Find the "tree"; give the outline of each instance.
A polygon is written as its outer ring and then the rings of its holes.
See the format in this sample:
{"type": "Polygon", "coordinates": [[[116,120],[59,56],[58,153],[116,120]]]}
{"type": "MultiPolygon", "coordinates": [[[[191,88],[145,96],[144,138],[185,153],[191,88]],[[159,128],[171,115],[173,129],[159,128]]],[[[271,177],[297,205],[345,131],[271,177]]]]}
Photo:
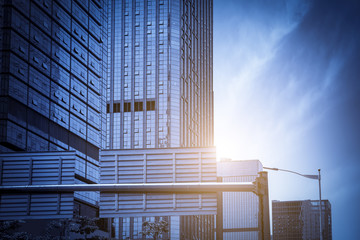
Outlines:
{"type": "Polygon", "coordinates": [[[84,235],[84,239],[88,239],[87,237],[88,235],[93,233],[97,230],[99,229],[99,228],[96,223],[96,221],[99,219],[95,218],[91,218],[84,216],[80,216],[74,219],[75,224],[74,225],[69,231],[83,235],[84,235]]]}
{"type": "Polygon", "coordinates": [[[60,220],[55,220],[50,222],[47,226],[47,234],[46,238],[50,239],[54,239],[55,238],[60,240],[63,239],[68,239],[70,230],[74,224],[73,220],[71,219],[58,219],[60,220]]]}
{"type": "Polygon", "coordinates": [[[104,237],[98,236],[93,233],[100,228],[97,225],[98,218],[91,218],[84,216],[80,216],[70,219],[63,219],[55,220],[49,223],[48,226],[47,237],[46,235],[45,239],[60,239],[58,240],[67,239],[88,239],[86,240],[104,239],[104,237]]]}
{"type": "Polygon", "coordinates": [[[0,239],[5,240],[26,240],[30,239],[30,236],[25,232],[20,232],[16,230],[22,225],[23,221],[15,220],[12,221],[0,221],[0,239]]]}
{"type": "Polygon", "coordinates": [[[144,230],[141,232],[143,236],[148,236],[153,237],[154,240],[157,240],[159,236],[161,238],[163,233],[169,232],[168,231],[168,224],[166,221],[162,220],[153,222],[144,221],[142,225],[144,230]]]}
{"type": "Polygon", "coordinates": [[[77,216],[79,217],[68,219],[59,219],[51,221],[47,225],[46,234],[41,236],[33,236],[26,232],[21,232],[17,230],[25,221],[0,221],[0,240],[55,240],[53,239],[61,240],[76,239],[99,240],[103,240],[107,238],[98,235],[94,232],[100,228],[97,226],[98,220],[97,218],[91,218],[83,216],[77,216]]]}

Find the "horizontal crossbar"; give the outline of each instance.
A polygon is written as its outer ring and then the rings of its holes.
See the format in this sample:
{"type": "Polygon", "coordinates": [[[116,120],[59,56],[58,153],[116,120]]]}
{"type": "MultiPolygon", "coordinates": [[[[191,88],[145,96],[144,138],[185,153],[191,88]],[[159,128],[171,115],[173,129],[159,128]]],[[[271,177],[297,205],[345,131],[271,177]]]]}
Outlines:
{"type": "Polygon", "coordinates": [[[104,193],[176,193],[206,193],[229,192],[255,192],[256,190],[255,184],[251,182],[208,182],[206,183],[155,183],[133,184],[83,184],[61,185],[33,185],[11,186],[0,186],[0,194],[37,193],[66,193],[78,191],[98,191],[104,193]]]}

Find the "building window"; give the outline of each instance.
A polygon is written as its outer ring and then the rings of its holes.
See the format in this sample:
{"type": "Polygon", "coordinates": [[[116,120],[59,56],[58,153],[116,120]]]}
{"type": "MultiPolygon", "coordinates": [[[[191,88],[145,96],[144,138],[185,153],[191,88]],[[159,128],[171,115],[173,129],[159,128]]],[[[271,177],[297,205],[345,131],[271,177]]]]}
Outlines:
{"type": "Polygon", "coordinates": [[[129,102],[125,102],[124,105],[124,112],[131,112],[131,103],[129,102]]]}
{"type": "Polygon", "coordinates": [[[147,111],[154,111],[155,109],[155,101],[147,101],[146,108],[147,111]]]}
{"type": "Polygon", "coordinates": [[[113,112],[115,113],[116,112],[120,112],[120,103],[114,103],[113,106],[113,112]]]}
{"type": "Polygon", "coordinates": [[[143,111],[143,102],[135,102],[135,106],[133,107],[135,107],[135,111],[143,111]]]}

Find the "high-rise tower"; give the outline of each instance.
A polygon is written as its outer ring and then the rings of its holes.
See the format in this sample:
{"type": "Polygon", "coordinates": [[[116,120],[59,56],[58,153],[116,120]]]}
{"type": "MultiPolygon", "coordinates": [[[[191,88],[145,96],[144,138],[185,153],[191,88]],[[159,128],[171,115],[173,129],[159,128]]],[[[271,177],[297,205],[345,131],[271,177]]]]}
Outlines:
{"type": "MultiPolygon", "coordinates": [[[[213,0],[111,0],[109,19],[109,64],[107,98],[107,149],[136,149],[159,148],[197,147],[204,147],[213,146],[213,71],[212,67],[213,59],[213,0]]],[[[192,226],[207,226],[214,222],[214,216],[208,215],[199,217],[177,217],[165,218],[171,225],[171,237],[175,239],[192,237],[199,235],[199,229],[192,226]]],[[[115,224],[118,237],[136,238],[141,230],[141,224],[145,219],[153,221],[158,218],[132,217],[116,219],[115,224]]],[[[208,229],[209,239],[214,230],[211,226],[201,230],[208,229]]]]}
{"type": "Polygon", "coordinates": [[[213,146],[213,109],[212,40],[212,0],[146,0],[124,0],[122,1],[111,1],[111,13],[109,17],[109,22],[111,26],[109,30],[109,60],[110,66],[108,76],[107,101],[107,133],[108,139],[106,148],[115,149],[189,147],[213,146]]]}
{"type": "MultiPolygon", "coordinates": [[[[50,153],[61,158],[61,152],[75,150],[79,160],[75,172],[76,182],[96,183],[99,179],[98,167],[99,163],[99,149],[105,148],[106,108],[105,98],[106,90],[105,80],[107,65],[107,2],[102,0],[81,1],[59,0],[50,0],[36,1],[24,0],[8,1],[0,0],[0,60],[1,74],[0,97],[0,152],[21,152],[30,159],[35,157],[28,152],[36,152],[59,151],[58,154],[50,153]]],[[[12,175],[23,173],[15,168],[12,175]]],[[[44,171],[42,184],[47,184],[44,171]]],[[[44,152],[41,158],[49,157],[44,152]]],[[[33,181],[29,177],[29,185],[33,181]]],[[[57,167],[61,170],[61,164],[57,167]]]]}

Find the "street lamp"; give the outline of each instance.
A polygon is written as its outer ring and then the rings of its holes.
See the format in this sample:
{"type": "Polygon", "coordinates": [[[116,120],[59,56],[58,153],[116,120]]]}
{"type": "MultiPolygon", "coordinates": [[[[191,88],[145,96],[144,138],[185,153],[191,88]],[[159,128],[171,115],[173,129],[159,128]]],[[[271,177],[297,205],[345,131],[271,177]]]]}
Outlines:
{"type": "Polygon", "coordinates": [[[320,222],[320,240],[324,239],[323,238],[322,233],[322,211],[321,194],[321,175],[320,173],[321,169],[318,169],[318,175],[312,175],[302,174],[297,172],[284,169],[274,168],[267,167],[263,167],[264,169],[277,171],[281,171],[293,173],[301,176],[304,177],[317,180],[319,181],[319,204],[320,222]]]}

